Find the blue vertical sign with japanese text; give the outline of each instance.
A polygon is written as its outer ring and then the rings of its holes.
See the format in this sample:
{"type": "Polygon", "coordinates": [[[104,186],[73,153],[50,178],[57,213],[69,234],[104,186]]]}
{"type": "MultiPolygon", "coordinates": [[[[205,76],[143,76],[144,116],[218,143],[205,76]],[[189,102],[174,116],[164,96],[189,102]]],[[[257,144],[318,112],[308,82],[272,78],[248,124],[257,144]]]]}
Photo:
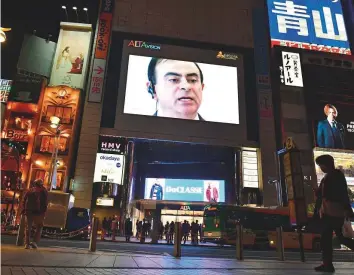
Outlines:
{"type": "Polygon", "coordinates": [[[351,55],[350,46],[345,26],[342,8],[340,0],[294,0],[290,1],[282,0],[267,0],[270,30],[271,42],[272,47],[277,45],[326,52],[351,55]]]}

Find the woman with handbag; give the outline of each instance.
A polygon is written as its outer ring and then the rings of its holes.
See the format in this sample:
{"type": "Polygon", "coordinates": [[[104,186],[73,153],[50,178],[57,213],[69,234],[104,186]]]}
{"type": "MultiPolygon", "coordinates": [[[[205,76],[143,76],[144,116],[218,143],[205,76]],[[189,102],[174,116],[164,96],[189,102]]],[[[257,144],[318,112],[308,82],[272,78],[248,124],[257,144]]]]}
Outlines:
{"type": "Polygon", "coordinates": [[[319,217],[321,228],[321,243],[323,264],[315,268],[316,271],[325,272],[334,272],[335,270],[333,264],[333,248],[332,246],[333,230],[336,234],[338,240],[352,250],[354,250],[354,240],[343,236],[342,229],[345,219],[353,214],[348,194],[346,180],[344,174],[339,170],[335,168],[333,156],[327,155],[323,155],[316,158],[316,163],[326,175],[322,180],[319,187],[316,191],[316,196],[317,198],[315,210],[315,216],[319,217]]]}

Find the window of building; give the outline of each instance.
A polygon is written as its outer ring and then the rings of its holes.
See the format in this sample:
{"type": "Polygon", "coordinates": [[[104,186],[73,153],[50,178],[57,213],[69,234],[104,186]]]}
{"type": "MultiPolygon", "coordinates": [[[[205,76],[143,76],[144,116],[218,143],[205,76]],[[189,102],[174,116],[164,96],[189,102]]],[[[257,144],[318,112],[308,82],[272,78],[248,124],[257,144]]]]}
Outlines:
{"type": "MultiPolygon", "coordinates": [[[[55,137],[53,136],[42,136],[41,138],[39,152],[47,153],[51,153],[54,151],[55,141],[55,137]]],[[[65,137],[60,137],[58,149],[58,154],[64,154],[68,152],[69,148],[68,149],[69,144],[68,139],[65,137]]]]}
{"type": "Polygon", "coordinates": [[[44,120],[49,122],[50,121],[50,117],[55,116],[59,118],[60,118],[60,123],[65,124],[70,124],[73,122],[71,121],[72,115],[72,108],[68,107],[54,106],[47,106],[46,114],[45,115],[44,120]]]}

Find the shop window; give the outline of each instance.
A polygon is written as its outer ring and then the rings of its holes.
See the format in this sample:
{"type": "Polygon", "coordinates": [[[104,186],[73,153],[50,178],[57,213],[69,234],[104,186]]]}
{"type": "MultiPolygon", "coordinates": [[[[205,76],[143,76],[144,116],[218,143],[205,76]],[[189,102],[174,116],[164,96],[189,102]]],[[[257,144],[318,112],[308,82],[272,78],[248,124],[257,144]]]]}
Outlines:
{"type": "Polygon", "coordinates": [[[68,107],[54,106],[47,106],[46,113],[43,117],[42,120],[46,122],[50,122],[50,117],[55,116],[59,118],[60,118],[60,123],[63,124],[71,124],[73,123],[72,114],[72,108],[68,107]]]}
{"type": "MultiPolygon", "coordinates": [[[[49,174],[46,170],[36,169],[32,171],[31,182],[31,184],[34,180],[38,179],[42,179],[46,185],[49,184],[49,177],[48,179],[49,174]]],[[[62,171],[57,171],[57,175],[56,186],[53,186],[53,190],[62,190],[63,186],[64,176],[64,172],[62,171]]]]}
{"type": "MultiPolygon", "coordinates": [[[[36,147],[36,152],[43,153],[53,153],[55,144],[55,137],[53,136],[41,136],[39,145],[37,146],[36,147]]],[[[58,150],[58,154],[63,155],[67,154],[69,150],[69,142],[68,138],[64,137],[60,137],[59,142],[58,150]]]]}
{"type": "Polygon", "coordinates": [[[37,169],[32,171],[31,180],[31,184],[34,180],[38,179],[42,179],[44,183],[45,183],[47,179],[46,177],[47,175],[46,176],[46,171],[44,170],[37,169]]]}
{"type": "Polygon", "coordinates": [[[52,186],[54,187],[51,189],[55,190],[57,190],[64,191],[61,189],[63,189],[64,173],[63,171],[58,171],[57,174],[56,186],[52,186]]]}

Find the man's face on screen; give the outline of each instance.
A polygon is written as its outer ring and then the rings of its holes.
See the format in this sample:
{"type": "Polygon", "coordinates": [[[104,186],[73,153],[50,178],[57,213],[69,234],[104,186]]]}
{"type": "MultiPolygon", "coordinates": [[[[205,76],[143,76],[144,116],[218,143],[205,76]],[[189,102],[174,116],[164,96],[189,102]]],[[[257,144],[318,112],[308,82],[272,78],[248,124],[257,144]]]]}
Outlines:
{"type": "Polygon", "coordinates": [[[156,80],[155,91],[157,100],[161,109],[165,116],[186,119],[193,119],[197,116],[198,110],[202,101],[202,93],[204,86],[201,82],[201,78],[200,73],[197,67],[193,62],[189,62],[172,60],[161,60],[156,66],[155,72],[156,80]]]}

